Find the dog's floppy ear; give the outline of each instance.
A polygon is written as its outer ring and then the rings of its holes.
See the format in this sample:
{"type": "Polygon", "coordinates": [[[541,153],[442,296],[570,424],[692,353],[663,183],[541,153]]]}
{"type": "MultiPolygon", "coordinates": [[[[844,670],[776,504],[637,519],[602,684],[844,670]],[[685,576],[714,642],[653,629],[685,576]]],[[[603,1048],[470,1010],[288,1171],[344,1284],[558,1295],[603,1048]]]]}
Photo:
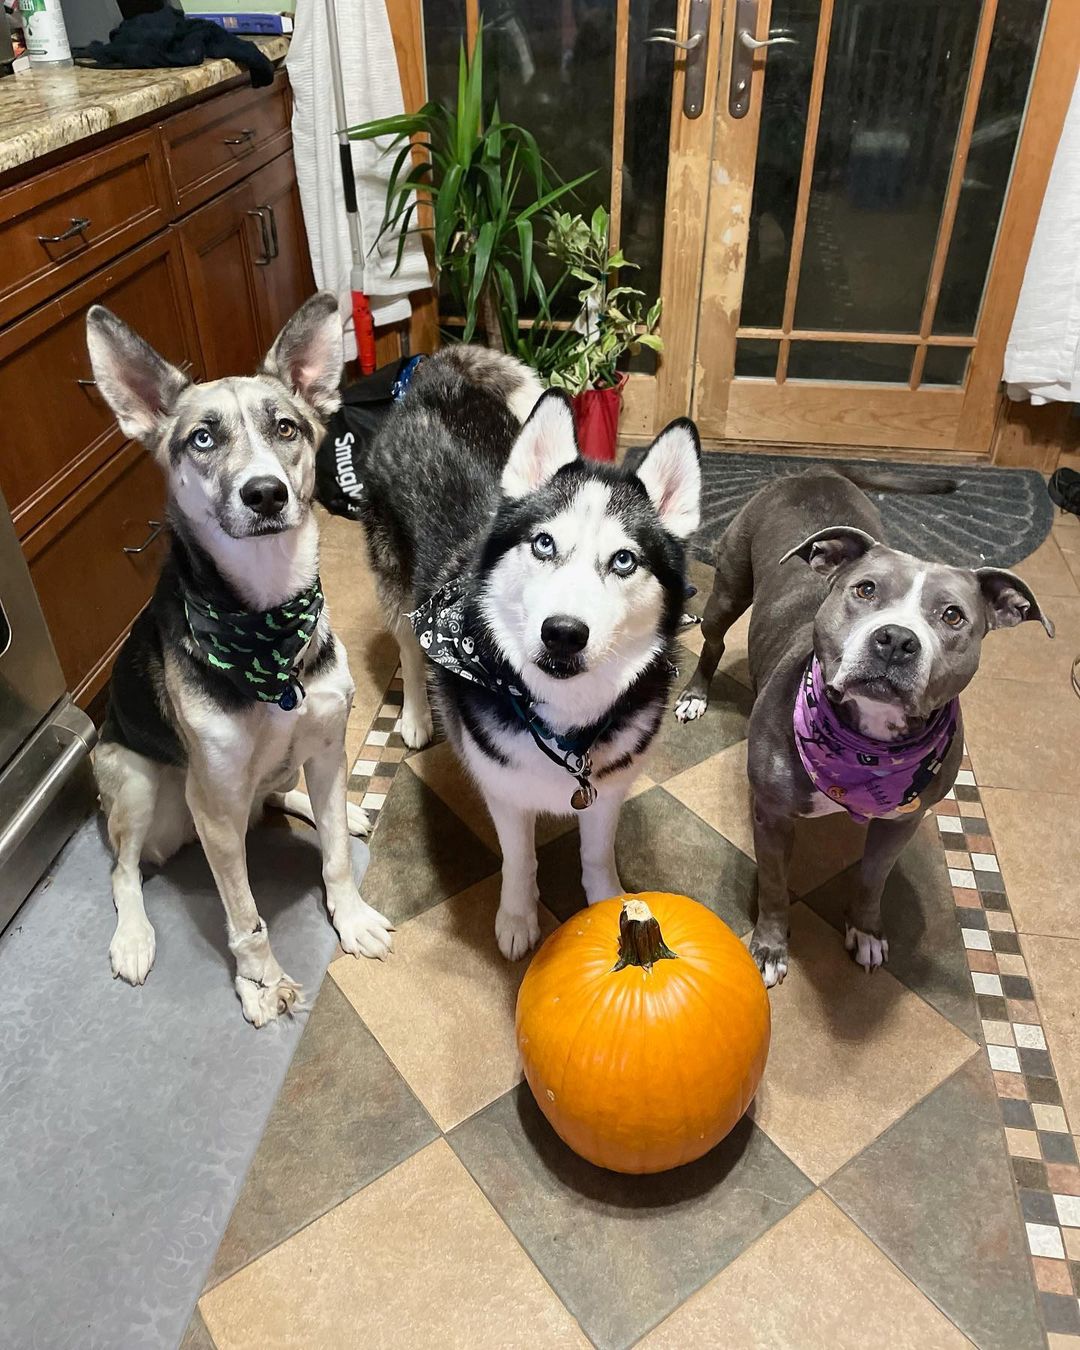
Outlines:
{"type": "Polygon", "coordinates": [[[340,387],[344,364],[342,322],[336,297],[330,292],[322,291],[309,298],[287,322],[265,358],[262,370],[278,379],[299,396],[322,418],[327,418],[341,406],[340,387]]]}
{"type": "Polygon", "coordinates": [[[561,390],[553,389],[547,391],[538,401],[522,428],[502,472],[501,485],[505,494],[514,499],[521,498],[538,489],[550,480],[558,470],[577,459],[578,453],[572,409],[569,398],[561,390]]]}
{"type": "Polygon", "coordinates": [[[780,558],[780,565],[797,556],[808,564],[813,571],[829,577],[840,567],[862,556],[878,542],[864,530],[844,525],[838,525],[819,530],[780,558]]]}
{"type": "Polygon", "coordinates": [[[170,410],[177,396],[190,383],[186,376],[163,358],[124,322],[106,308],[96,304],[87,312],[87,342],[94,378],[100,392],[114,413],[125,436],[139,441],[152,441],[162,416],[170,410]]]}
{"type": "Polygon", "coordinates": [[[1025,621],[1039,621],[1050,638],[1054,638],[1055,630],[1053,623],[1043,612],[1031,589],[1018,575],[1006,570],[988,567],[976,569],[974,573],[985,602],[988,629],[1016,626],[1025,621]]]}
{"type": "Polygon", "coordinates": [[[700,519],[701,476],[700,463],[700,442],[696,426],[688,419],[682,418],[673,422],[661,433],[647,453],[636,473],[653,503],[665,528],[678,538],[686,538],[697,529],[700,519]]]}

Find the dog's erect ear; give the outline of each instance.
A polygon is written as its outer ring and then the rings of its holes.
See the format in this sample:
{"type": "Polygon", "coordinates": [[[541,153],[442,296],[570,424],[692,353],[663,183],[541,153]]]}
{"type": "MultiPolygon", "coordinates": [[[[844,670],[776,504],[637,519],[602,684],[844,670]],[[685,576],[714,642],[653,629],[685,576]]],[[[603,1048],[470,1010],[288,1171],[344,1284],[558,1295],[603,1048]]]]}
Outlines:
{"type": "Polygon", "coordinates": [[[288,320],[266,357],[263,366],[265,372],[276,377],[308,403],[324,420],[341,406],[340,386],[344,364],[342,322],[336,297],[331,292],[317,292],[288,320]]]}
{"type": "Polygon", "coordinates": [[[562,390],[549,390],[539,399],[520,432],[502,472],[501,485],[505,494],[514,499],[521,498],[538,489],[550,480],[558,470],[577,459],[578,453],[572,409],[569,399],[562,390]]]}
{"type": "Polygon", "coordinates": [[[1020,577],[1009,571],[995,568],[981,568],[974,571],[985,603],[988,629],[992,629],[1015,626],[1025,621],[1039,621],[1050,638],[1054,638],[1055,630],[1053,623],[1043,612],[1031,589],[1020,577]]]}
{"type": "Polygon", "coordinates": [[[840,567],[861,557],[878,542],[873,537],[860,529],[849,526],[834,526],[817,531],[779,560],[781,565],[797,555],[816,572],[829,577],[840,567]]]}
{"type": "Polygon", "coordinates": [[[696,426],[690,420],[683,418],[671,423],[654,442],[636,473],[656,508],[665,529],[678,538],[686,538],[698,528],[700,517],[701,478],[700,461],[700,442],[696,426]]]}
{"type": "Polygon", "coordinates": [[[124,322],[106,308],[95,304],[87,313],[87,344],[94,377],[99,391],[114,413],[125,436],[140,441],[152,441],[162,416],[170,410],[177,396],[190,383],[186,376],[163,358],[124,322]]]}

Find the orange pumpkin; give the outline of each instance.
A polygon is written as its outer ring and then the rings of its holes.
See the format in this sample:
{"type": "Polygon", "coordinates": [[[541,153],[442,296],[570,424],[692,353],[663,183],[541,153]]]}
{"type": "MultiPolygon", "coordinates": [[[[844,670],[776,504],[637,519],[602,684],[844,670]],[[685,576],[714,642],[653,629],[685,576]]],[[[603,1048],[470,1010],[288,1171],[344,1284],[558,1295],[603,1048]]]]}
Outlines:
{"type": "Polygon", "coordinates": [[[622,1173],[652,1173],[690,1162],[714,1147],[737,1123],[756,1094],[771,1040],[769,1001],[759,971],[743,944],[714,913],[683,895],[648,893],[600,902],[576,914],[548,938],[534,958],[519,989],[516,1019],[517,1039],[527,1080],[542,1111],[562,1140],[591,1163],[622,1173]]]}

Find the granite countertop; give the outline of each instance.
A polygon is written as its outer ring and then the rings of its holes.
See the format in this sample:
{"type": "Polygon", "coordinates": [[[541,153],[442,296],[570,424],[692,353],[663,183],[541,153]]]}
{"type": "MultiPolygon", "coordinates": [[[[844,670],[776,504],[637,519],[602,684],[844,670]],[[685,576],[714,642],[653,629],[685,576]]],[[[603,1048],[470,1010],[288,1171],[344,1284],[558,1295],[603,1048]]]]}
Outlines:
{"type": "MultiPolygon", "coordinates": [[[[230,60],[213,60],[194,67],[142,70],[99,69],[75,66],[50,70],[34,69],[0,79],[0,172],[5,172],[92,135],[154,112],[247,72],[230,60]]],[[[283,57],[289,48],[287,37],[253,39],[272,61],[283,57]]]]}

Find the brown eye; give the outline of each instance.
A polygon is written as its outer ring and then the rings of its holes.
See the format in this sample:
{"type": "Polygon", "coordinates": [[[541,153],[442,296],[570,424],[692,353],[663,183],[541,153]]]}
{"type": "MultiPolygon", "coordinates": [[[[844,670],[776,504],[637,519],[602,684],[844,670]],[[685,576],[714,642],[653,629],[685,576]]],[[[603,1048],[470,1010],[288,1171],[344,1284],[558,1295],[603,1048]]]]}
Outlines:
{"type": "Polygon", "coordinates": [[[956,605],[950,605],[942,612],[942,620],[950,627],[956,629],[963,625],[965,621],[965,617],[962,611],[956,605]]]}
{"type": "Polygon", "coordinates": [[[856,584],[853,589],[853,592],[856,597],[863,600],[868,600],[874,596],[876,592],[876,586],[874,582],[869,580],[865,580],[856,584]]]}
{"type": "Polygon", "coordinates": [[[283,439],[289,441],[294,440],[298,433],[298,429],[297,424],[286,418],[278,419],[277,428],[278,435],[283,439]]]}

